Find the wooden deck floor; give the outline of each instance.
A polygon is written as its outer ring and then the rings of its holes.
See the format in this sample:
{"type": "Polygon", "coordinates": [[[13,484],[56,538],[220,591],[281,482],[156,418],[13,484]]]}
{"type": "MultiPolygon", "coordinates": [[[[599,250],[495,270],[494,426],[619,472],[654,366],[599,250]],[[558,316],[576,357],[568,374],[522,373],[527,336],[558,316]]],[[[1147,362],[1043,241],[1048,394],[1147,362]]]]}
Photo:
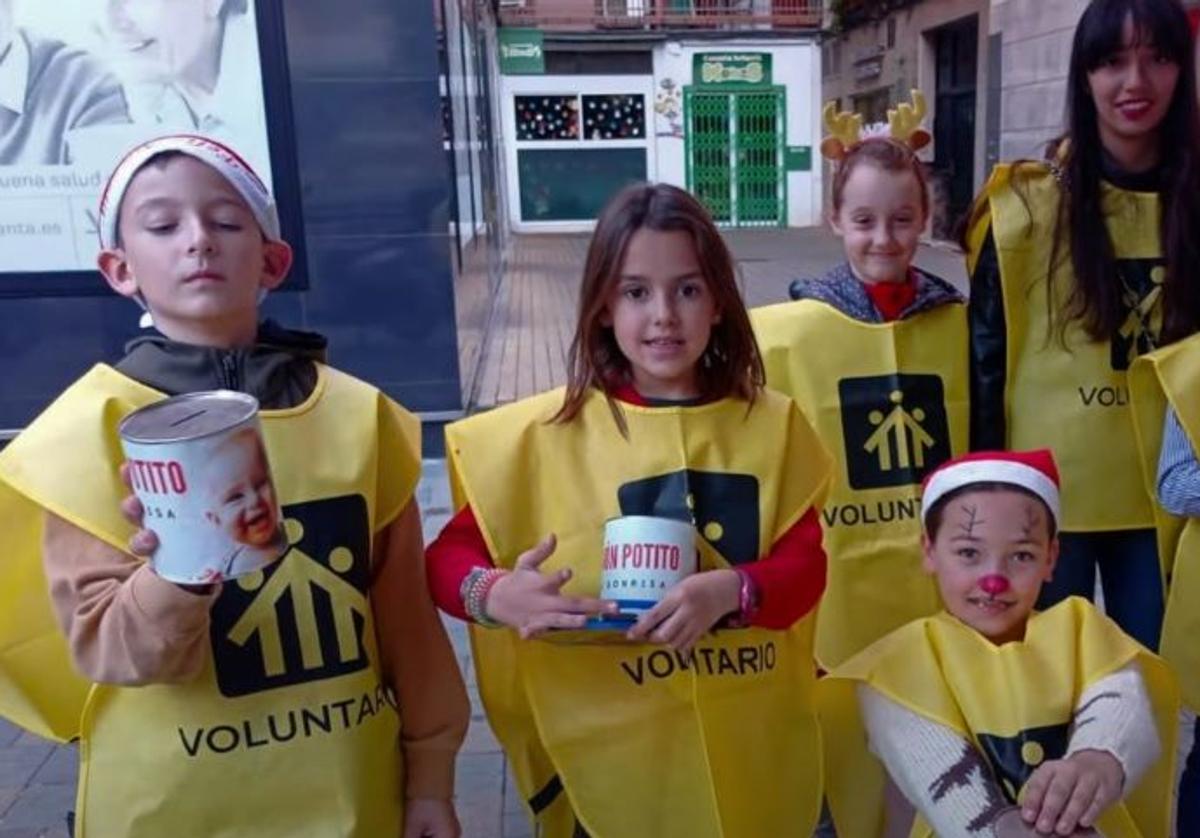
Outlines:
{"type": "Polygon", "coordinates": [[[473,393],[468,394],[469,409],[473,411],[511,402],[565,383],[565,361],[574,327],[578,289],[588,236],[556,236],[515,236],[483,354],[473,393]]]}

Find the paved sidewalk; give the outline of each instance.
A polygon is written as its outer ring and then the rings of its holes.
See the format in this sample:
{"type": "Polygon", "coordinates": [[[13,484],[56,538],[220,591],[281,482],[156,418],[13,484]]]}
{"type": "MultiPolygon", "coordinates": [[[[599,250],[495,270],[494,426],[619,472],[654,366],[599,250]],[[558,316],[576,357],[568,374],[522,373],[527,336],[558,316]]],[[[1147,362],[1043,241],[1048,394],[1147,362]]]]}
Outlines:
{"type": "MultiPolygon", "coordinates": [[[[69,838],[65,824],[65,814],[73,808],[77,773],[77,754],[74,746],[58,746],[22,731],[0,719],[0,838],[69,838]]],[[[446,618],[446,624],[468,685],[472,706],[472,717],[469,734],[457,762],[457,809],[465,838],[532,838],[533,833],[505,765],[502,752],[487,723],[475,685],[465,624],[446,618]]],[[[433,538],[452,513],[444,460],[427,460],[418,493],[426,539],[433,538]]]]}

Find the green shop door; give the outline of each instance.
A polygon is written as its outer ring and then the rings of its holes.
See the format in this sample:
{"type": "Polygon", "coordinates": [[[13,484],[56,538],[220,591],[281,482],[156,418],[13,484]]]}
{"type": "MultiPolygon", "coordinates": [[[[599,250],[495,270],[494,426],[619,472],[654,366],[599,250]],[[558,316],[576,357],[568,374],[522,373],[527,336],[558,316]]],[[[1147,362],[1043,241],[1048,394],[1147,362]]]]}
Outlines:
{"type": "Polygon", "coordinates": [[[751,92],[713,92],[685,88],[687,186],[708,208],[719,224],[740,227],[786,226],[785,124],[784,88],[780,87],[751,92]]]}

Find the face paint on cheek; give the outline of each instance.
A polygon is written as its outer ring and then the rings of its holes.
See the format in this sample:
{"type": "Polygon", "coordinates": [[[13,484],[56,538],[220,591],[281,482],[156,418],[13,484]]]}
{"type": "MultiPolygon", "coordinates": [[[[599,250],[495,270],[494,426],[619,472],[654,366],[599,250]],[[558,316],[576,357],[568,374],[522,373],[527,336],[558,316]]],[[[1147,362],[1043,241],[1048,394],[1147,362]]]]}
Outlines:
{"type": "Polygon", "coordinates": [[[990,574],[981,578],[978,583],[981,590],[990,596],[997,596],[1010,590],[1011,585],[1007,577],[1000,574],[990,574]]]}

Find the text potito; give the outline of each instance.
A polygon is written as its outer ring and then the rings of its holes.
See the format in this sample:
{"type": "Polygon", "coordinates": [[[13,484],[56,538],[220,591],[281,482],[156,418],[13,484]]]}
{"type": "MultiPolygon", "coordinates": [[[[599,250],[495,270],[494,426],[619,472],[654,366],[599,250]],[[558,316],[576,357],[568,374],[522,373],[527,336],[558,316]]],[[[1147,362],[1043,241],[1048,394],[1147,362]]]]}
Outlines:
{"type": "Polygon", "coordinates": [[[361,695],[317,705],[277,711],[261,717],[205,727],[177,728],[178,734],[185,755],[194,758],[203,753],[222,755],[241,750],[285,743],[297,738],[308,738],[321,735],[330,735],[362,725],[384,712],[394,712],[395,705],[391,697],[382,685],[378,685],[373,693],[365,692],[361,695]]]}
{"type": "Polygon", "coordinates": [[[624,543],[606,545],[604,549],[603,570],[637,569],[678,571],[681,564],[681,553],[679,545],[655,543],[624,543]]]}
{"type": "Polygon", "coordinates": [[[625,674],[638,686],[642,686],[648,678],[665,679],[679,672],[692,671],[699,675],[716,676],[726,675],[739,676],[754,675],[773,670],[776,664],[776,649],[773,640],[762,644],[724,648],[698,647],[687,654],[663,649],[657,650],[630,660],[621,661],[620,665],[625,674]]]}

